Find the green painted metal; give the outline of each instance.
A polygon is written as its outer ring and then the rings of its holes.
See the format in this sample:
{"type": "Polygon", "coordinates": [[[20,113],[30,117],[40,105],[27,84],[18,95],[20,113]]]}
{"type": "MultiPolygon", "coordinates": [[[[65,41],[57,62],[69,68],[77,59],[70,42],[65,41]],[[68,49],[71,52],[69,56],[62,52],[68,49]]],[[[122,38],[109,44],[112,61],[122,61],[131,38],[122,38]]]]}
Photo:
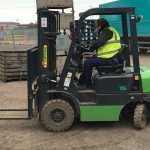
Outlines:
{"type": "MultiPolygon", "coordinates": [[[[138,23],[137,26],[138,35],[143,36],[149,36],[150,34],[149,23],[150,25],[150,17],[149,13],[150,7],[150,0],[143,0],[145,1],[141,0],[119,0],[117,1],[108,3],[101,5],[100,6],[100,7],[105,8],[122,7],[135,7],[136,9],[136,15],[142,15],[143,17],[143,18],[142,22],[138,23]]],[[[120,16],[115,15],[113,16],[103,16],[107,19],[108,19],[112,26],[114,26],[118,31],[122,32],[121,27],[121,25],[120,16]]]]}
{"type": "Polygon", "coordinates": [[[80,106],[80,120],[84,122],[89,121],[119,121],[120,114],[123,107],[122,105],[117,105],[119,106],[114,105],[116,106],[80,106]]]}
{"type": "Polygon", "coordinates": [[[150,69],[145,67],[141,67],[141,76],[142,80],[143,92],[146,93],[150,93],[150,69]]]}

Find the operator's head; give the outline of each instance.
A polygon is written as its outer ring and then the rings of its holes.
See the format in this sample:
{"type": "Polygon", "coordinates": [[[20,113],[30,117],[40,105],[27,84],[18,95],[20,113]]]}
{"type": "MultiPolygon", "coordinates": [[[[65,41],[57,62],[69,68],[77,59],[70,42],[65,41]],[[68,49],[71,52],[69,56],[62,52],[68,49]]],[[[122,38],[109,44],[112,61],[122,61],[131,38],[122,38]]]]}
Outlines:
{"type": "Polygon", "coordinates": [[[98,20],[97,21],[97,26],[96,24],[97,31],[100,31],[104,29],[105,28],[109,27],[109,24],[107,20],[103,18],[102,18],[98,20]]]}

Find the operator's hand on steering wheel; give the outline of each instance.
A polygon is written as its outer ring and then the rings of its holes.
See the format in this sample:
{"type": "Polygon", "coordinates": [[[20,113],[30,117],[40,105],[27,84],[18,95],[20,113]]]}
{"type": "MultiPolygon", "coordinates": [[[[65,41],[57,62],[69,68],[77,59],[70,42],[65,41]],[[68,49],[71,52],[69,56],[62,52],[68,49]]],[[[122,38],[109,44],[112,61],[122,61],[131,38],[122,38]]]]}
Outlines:
{"type": "Polygon", "coordinates": [[[84,46],[79,47],[81,48],[82,53],[88,52],[89,50],[89,49],[84,47],[84,46]]]}
{"type": "Polygon", "coordinates": [[[95,56],[95,52],[85,52],[81,54],[83,55],[82,56],[85,58],[90,58],[95,56]]]}
{"type": "Polygon", "coordinates": [[[93,52],[95,49],[95,45],[92,44],[90,48],[89,47],[89,52],[93,52]]]}

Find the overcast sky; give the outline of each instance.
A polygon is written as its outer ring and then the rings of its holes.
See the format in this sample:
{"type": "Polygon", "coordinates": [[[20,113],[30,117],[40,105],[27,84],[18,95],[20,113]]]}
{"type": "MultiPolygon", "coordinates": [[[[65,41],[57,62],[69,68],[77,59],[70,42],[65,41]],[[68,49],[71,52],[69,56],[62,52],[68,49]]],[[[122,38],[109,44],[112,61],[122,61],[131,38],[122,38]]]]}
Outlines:
{"type": "MultiPolygon", "coordinates": [[[[36,0],[0,0],[0,21],[15,21],[19,22],[24,23],[36,22],[36,0]]],[[[74,2],[76,15],[76,17],[79,12],[84,11],[90,8],[97,7],[101,3],[105,3],[109,1],[114,1],[112,0],[74,0],[74,2]]]]}

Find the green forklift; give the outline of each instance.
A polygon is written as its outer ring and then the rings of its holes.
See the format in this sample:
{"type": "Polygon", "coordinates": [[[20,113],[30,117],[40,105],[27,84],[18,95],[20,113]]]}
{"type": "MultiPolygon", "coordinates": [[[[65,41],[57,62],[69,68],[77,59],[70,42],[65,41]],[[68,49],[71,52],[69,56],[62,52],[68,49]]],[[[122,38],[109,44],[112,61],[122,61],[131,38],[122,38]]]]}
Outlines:
{"type": "Polygon", "coordinates": [[[60,31],[60,15],[58,11],[51,10],[47,8],[38,10],[38,47],[28,51],[28,91],[29,113],[30,118],[37,116],[43,127],[50,131],[57,132],[69,130],[77,119],[83,122],[96,122],[119,121],[126,112],[131,117],[134,127],[138,129],[142,129],[146,127],[149,119],[150,95],[150,69],[140,67],[138,46],[137,41],[137,34],[136,29],[137,17],[135,14],[135,8],[97,8],[91,9],[81,14],[80,19],[70,24],[70,31],[72,35],[72,41],[68,53],[63,55],[58,55],[56,48],[56,38],[60,31]],[[93,31],[94,23],[96,20],[90,20],[89,17],[96,15],[100,16],[105,15],[119,15],[122,26],[122,36],[121,40],[122,44],[122,50],[118,57],[119,63],[112,65],[93,67],[92,85],[92,89],[81,89],[79,82],[81,73],[82,75],[84,61],[90,53],[88,47],[95,39],[93,31]],[[65,63],[61,74],[58,74],[56,63],[57,57],[63,57],[66,56],[65,63]]]}

